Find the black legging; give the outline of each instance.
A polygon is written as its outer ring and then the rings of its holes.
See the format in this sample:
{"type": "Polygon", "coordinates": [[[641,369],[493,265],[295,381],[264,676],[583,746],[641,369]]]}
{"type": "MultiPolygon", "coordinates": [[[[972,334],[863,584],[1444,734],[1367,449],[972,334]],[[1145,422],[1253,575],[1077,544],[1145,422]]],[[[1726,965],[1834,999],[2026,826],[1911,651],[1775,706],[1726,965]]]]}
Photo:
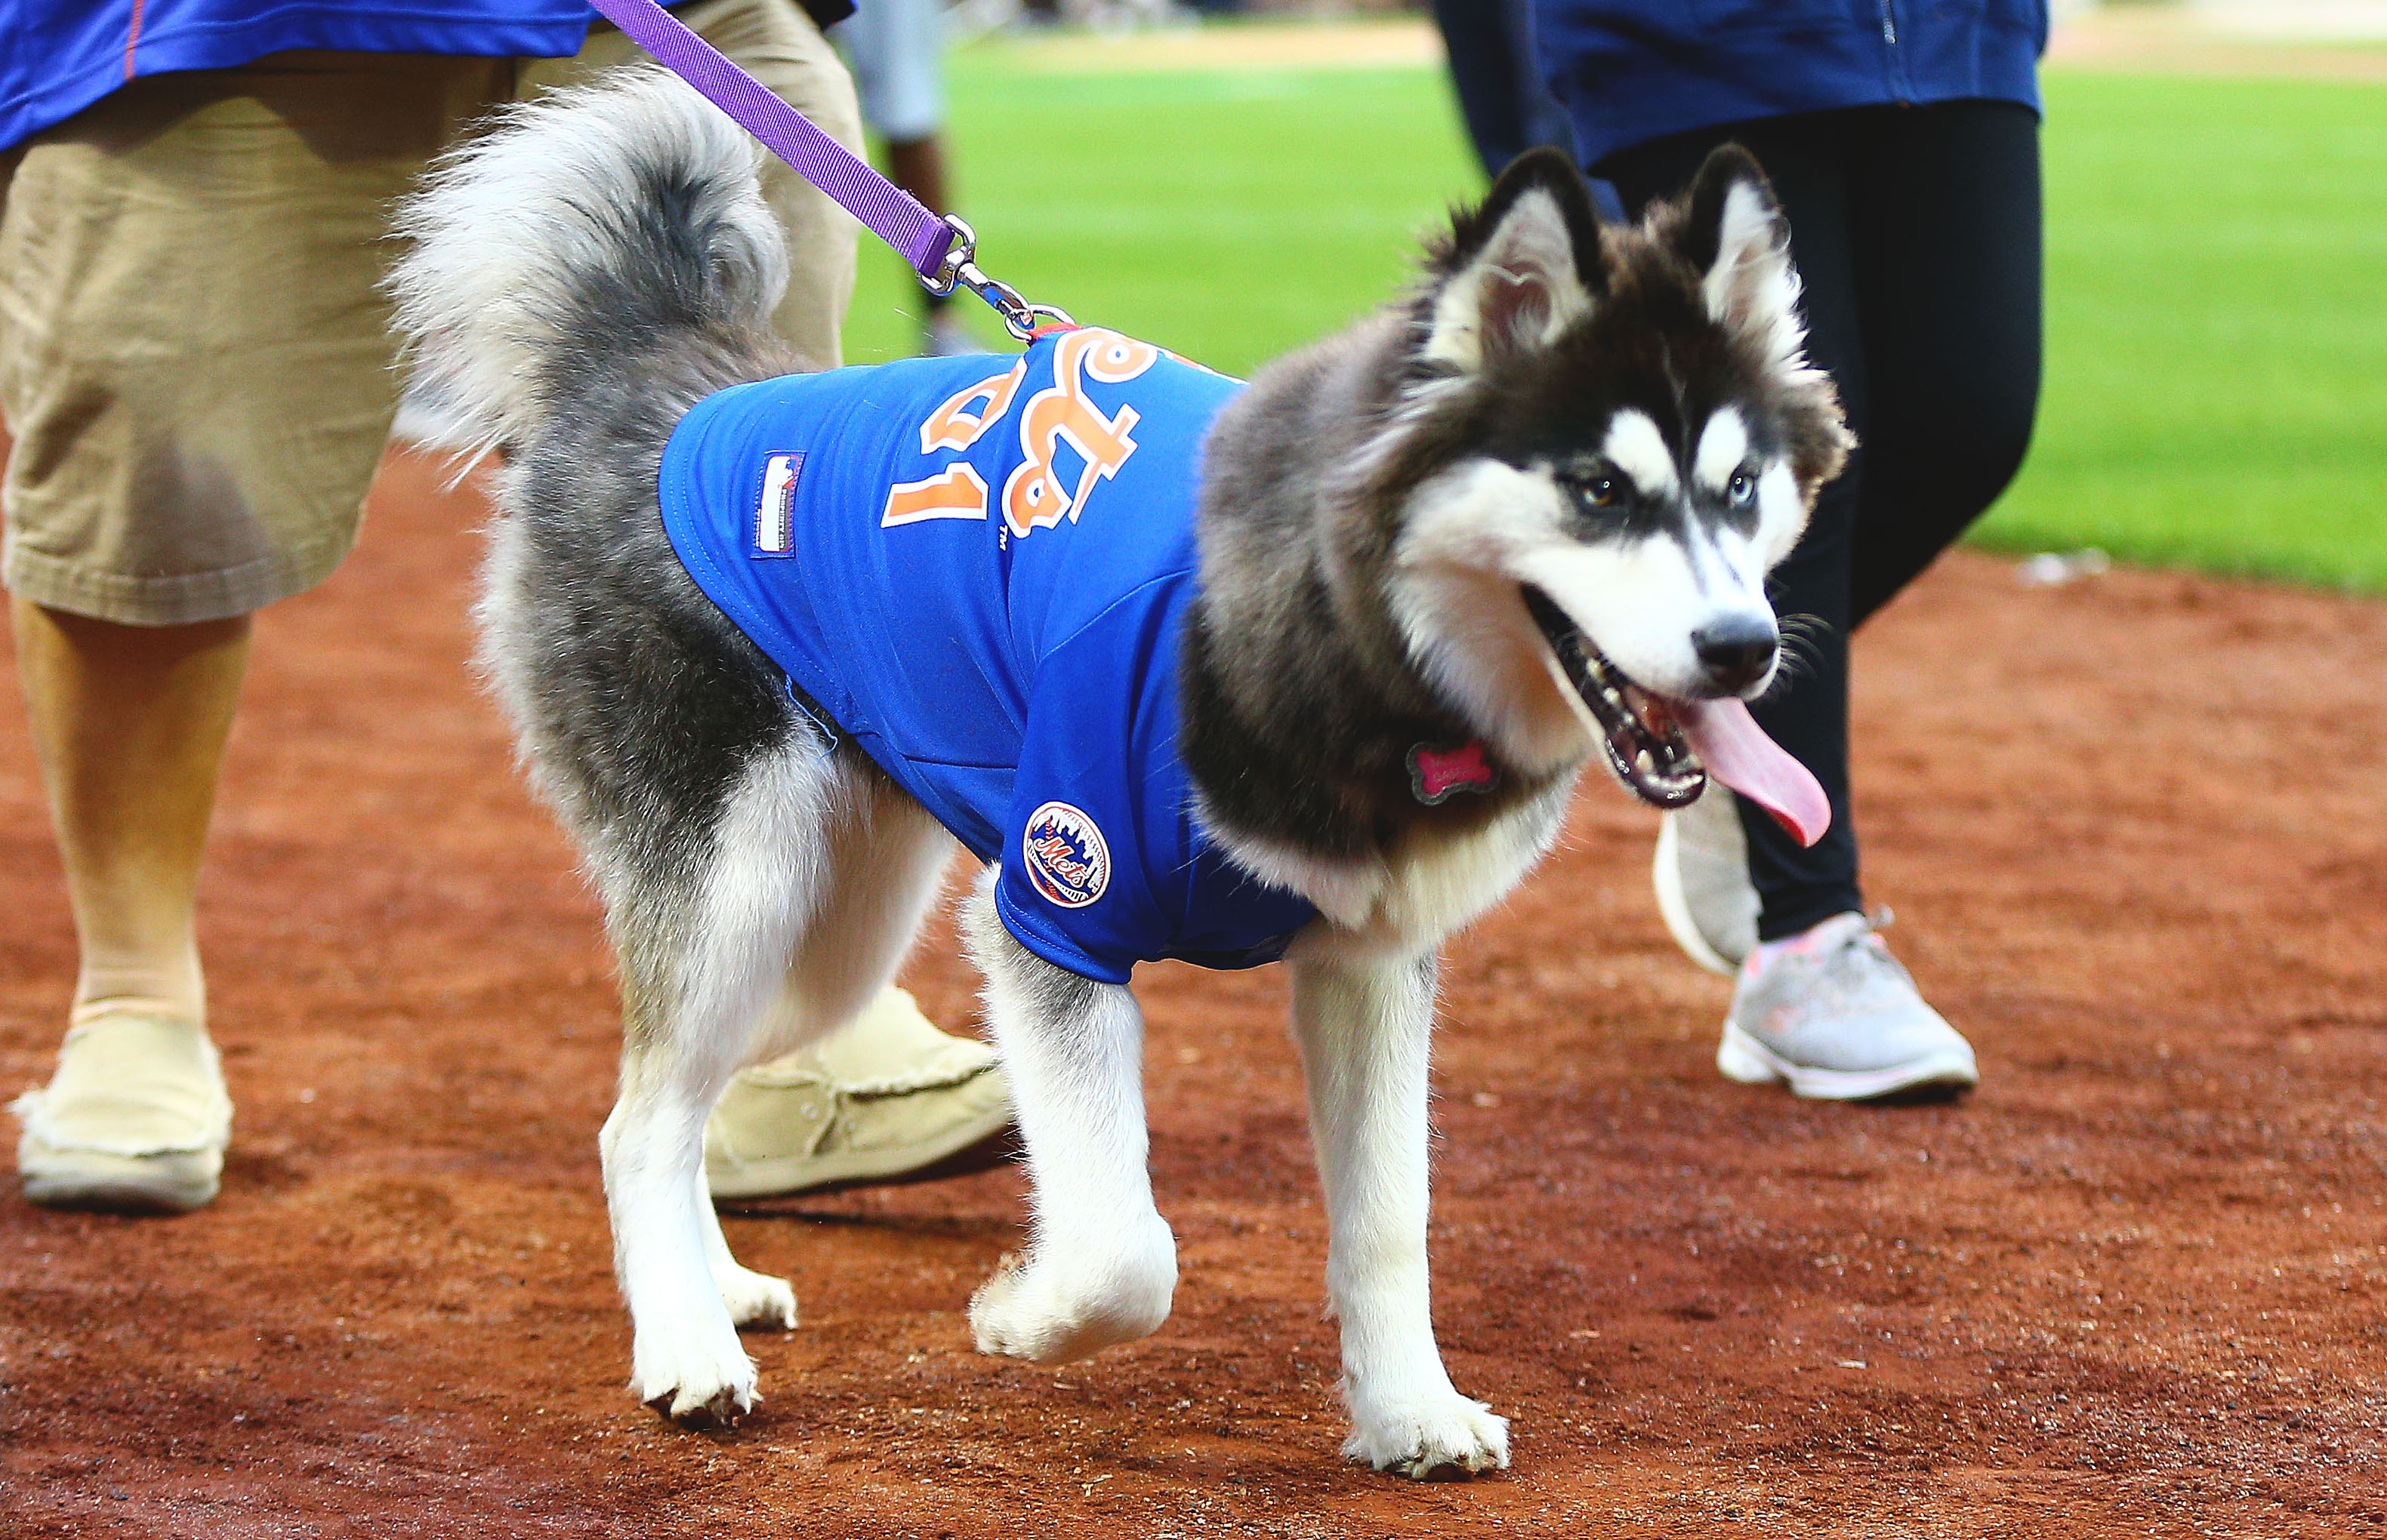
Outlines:
{"type": "Polygon", "coordinates": [[[1610,156],[1594,170],[1616,183],[1629,209],[1682,188],[1712,146],[1735,139],[1751,149],[1769,174],[1791,226],[1793,254],[1803,279],[1810,359],[1834,376],[1861,447],[1841,476],[1822,492],[1808,533],[1771,582],[1779,612],[1810,618],[1787,680],[1753,708],[1757,720],[1823,782],[1834,808],[1830,833],[1806,851],[1743,800],[1739,803],[1765,940],[1791,936],[1837,913],[1863,909],[1848,779],[1848,637],[1951,545],[2012,481],[2028,441],[2040,381],[2041,218],[2037,114],[2014,103],[1966,101],[1921,107],[1878,107],[1765,120],[1672,136],[1610,156]]]}

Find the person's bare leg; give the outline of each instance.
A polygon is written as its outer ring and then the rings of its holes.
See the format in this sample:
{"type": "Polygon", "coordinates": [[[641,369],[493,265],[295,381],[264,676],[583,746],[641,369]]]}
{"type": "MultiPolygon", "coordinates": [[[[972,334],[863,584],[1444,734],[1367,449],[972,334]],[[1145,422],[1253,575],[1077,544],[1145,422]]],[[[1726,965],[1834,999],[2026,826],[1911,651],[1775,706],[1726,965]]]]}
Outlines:
{"type": "Polygon", "coordinates": [[[129,994],[169,1001],[200,1015],[204,999],[193,929],[196,884],[224,748],[239,696],[249,648],[249,617],[164,627],[122,626],[15,600],[11,604],[19,666],[82,951],[76,1004],[129,994]]]}
{"type": "Polygon", "coordinates": [[[19,1163],[31,1198],[72,1206],[195,1206],[213,1196],[231,1112],[204,1029],[204,988],[194,932],[197,878],[223,753],[245,672],[250,632],[247,617],[156,628],[115,625],[11,600],[18,663],[82,950],[71,1030],[53,1083],[19,1105],[27,1130],[19,1163]]]}

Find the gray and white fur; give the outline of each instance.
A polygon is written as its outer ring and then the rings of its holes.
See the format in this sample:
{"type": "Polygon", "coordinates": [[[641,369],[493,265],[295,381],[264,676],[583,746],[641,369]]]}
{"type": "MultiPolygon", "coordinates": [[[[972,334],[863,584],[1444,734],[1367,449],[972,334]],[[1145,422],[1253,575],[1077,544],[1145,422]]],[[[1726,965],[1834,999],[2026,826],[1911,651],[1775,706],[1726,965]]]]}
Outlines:
{"type": "MultiPolygon", "coordinates": [[[[1343,1332],[1349,1458],[1413,1475],[1506,1465],[1507,1422],[1450,1383],[1428,1310],[1427,1064],[1439,943],[1510,891],[1550,843],[1588,746],[1541,654],[1569,626],[1652,695],[1694,700],[1760,691],[1774,671],[1774,621],[1762,589],[1848,446],[1828,383],[1805,367],[1785,229],[1754,163],[1724,151],[1684,199],[1632,230],[1599,226],[1571,165],[1529,156],[1434,246],[1418,289],[1385,311],[1263,371],[1214,428],[1201,486],[1199,594],[1184,636],[1181,742],[1207,833],[1253,873],[1309,898],[1321,914],[1291,948],[1295,1024],[1331,1223],[1327,1283],[1343,1332]],[[1498,784],[1430,806],[1411,795],[1412,747],[1481,742],[1498,784]]],[[[936,892],[951,839],[849,742],[833,740],[791,704],[777,668],[710,603],[673,558],[654,499],[661,449],[682,413],[713,390],[802,368],[768,329],[786,263],[745,137],[673,77],[644,69],[518,108],[445,162],[401,218],[411,248],[392,282],[415,357],[503,457],[480,613],[486,662],[538,788],[575,837],[602,896],[622,976],[625,1043],[619,1098],[600,1140],[619,1280],[634,1321],[633,1391],[676,1420],[724,1421],[751,1407],[757,1378],[736,1329],[794,1324],[791,1290],[732,1259],[702,1185],[702,1125],[734,1071],[845,1025],[893,974],[936,892]]],[[[1068,975],[1017,945],[994,916],[991,867],[963,915],[1023,1131],[1034,1194],[1030,1245],[976,1294],[969,1314],[979,1348],[1055,1364],[1150,1333],[1168,1317],[1177,1275],[1173,1234],[1153,1204],[1141,1085],[1142,1018],[1130,990],[1068,975]]]]}

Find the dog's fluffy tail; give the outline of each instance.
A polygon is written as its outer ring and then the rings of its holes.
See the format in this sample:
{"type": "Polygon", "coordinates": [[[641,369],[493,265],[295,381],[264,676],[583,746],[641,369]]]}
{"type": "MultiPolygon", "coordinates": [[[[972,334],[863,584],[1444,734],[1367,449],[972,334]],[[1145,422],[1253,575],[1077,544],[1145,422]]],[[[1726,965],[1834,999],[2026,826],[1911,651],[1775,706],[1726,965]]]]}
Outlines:
{"type": "Polygon", "coordinates": [[[726,342],[762,337],[788,280],[785,238],[757,188],[758,145],[669,71],[650,66],[505,109],[490,128],[447,156],[398,215],[398,233],[412,245],[389,281],[416,373],[488,444],[514,448],[528,442],[562,401],[584,386],[633,369],[677,338],[709,332],[726,342]]]}

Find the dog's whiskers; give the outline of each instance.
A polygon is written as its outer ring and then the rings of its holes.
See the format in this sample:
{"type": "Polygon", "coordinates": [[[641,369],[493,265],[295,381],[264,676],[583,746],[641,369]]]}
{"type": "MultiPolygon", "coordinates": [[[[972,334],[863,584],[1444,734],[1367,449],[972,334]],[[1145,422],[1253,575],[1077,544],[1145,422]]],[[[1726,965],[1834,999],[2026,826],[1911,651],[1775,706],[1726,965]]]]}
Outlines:
{"type": "Polygon", "coordinates": [[[1823,637],[1831,630],[1830,623],[1814,614],[1794,613],[1777,617],[1777,625],[1781,637],[1781,659],[1774,681],[1765,693],[1771,697],[1799,678],[1815,676],[1823,666],[1820,650],[1823,637]]]}

